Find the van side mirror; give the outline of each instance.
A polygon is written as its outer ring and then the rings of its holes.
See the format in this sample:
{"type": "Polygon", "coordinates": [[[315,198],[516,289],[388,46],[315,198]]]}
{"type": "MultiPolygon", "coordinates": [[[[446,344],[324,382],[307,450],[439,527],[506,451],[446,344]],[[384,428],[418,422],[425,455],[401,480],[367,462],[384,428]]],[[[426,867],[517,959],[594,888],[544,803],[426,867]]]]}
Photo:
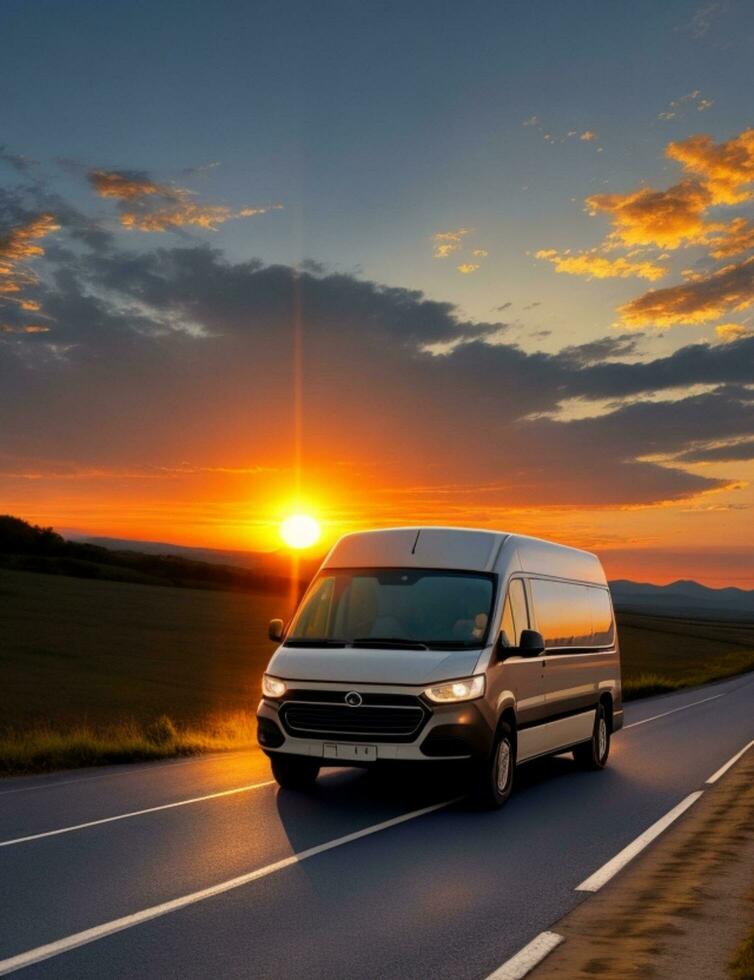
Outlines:
{"type": "Polygon", "coordinates": [[[541,633],[535,630],[527,629],[523,629],[521,633],[519,641],[519,655],[525,657],[533,657],[538,656],[545,651],[545,642],[541,633]]]}
{"type": "Polygon", "coordinates": [[[268,636],[271,641],[275,642],[279,642],[283,639],[284,631],[284,621],[281,619],[272,619],[269,624],[268,629],[268,636]]]}

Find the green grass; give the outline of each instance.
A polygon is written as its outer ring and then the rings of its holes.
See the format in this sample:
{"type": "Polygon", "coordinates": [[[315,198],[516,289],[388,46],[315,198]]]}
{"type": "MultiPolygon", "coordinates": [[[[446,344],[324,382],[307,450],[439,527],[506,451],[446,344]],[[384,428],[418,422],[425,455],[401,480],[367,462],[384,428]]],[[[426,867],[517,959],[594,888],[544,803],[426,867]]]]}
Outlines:
{"type": "Polygon", "coordinates": [[[743,941],[729,963],[728,970],[731,980],[754,980],[754,928],[743,941]]]}
{"type": "MultiPolygon", "coordinates": [[[[287,613],[284,600],[277,596],[121,583],[0,569],[0,775],[240,747],[253,743],[260,678],[273,648],[265,633],[269,618],[287,613]]],[[[754,669],[754,624],[710,623],[633,615],[619,616],[625,694],[630,697],[663,692],[754,669]]]]}

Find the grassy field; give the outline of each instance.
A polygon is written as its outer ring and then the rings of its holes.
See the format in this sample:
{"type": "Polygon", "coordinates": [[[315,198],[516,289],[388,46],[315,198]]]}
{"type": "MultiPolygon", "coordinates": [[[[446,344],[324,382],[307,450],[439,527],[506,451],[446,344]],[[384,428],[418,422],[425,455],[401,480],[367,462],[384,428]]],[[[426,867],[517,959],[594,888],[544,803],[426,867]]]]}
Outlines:
{"type": "MultiPolygon", "coordinates": [[[[141,759],[249,744],[254,736],[253,714],[259,695],[259,679],[273,647],[265,635],[268,619],[287,613],[283,597],[98,581],[0,569],[0,774],[102,762],[141,759]]],[[[628,696],[657,693],[754,669],[754,626],[631,615],[619,617],[625,691],[628,696]]]]}

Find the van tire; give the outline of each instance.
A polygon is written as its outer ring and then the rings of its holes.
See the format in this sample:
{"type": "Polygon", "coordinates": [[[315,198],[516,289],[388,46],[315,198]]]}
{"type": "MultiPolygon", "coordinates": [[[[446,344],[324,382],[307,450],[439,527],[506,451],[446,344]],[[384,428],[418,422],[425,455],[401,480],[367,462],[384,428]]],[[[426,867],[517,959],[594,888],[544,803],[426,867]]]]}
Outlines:
{"type": "Polygon", "coordinates": [[[489,757],[479,764],[473,779],[472,798],[479,807],[485,809],[496,809],[502,807],[511,795],[516,761],[516,745],[513,728],[505,722],[500,725],[489,757]]]}
{"type": "Polygon", "coordinates": [[[596,711],[593,733],[590,740],[577,746],[573,750],[573,755],[577,764],[586,770],[599,770],[604,768],[607,762],[610,750],[610,727],[604,703],[600,702],[596,711]]]}
{"type": "Polygon", "coordinates": [[[318,763],[307,758],[282,754],[276,754],[271,757],[271,766],[273,775],[280,787],[285,789],[300,790],[310,789],[314,784],[319,773],[320,767],[318,763]]]}

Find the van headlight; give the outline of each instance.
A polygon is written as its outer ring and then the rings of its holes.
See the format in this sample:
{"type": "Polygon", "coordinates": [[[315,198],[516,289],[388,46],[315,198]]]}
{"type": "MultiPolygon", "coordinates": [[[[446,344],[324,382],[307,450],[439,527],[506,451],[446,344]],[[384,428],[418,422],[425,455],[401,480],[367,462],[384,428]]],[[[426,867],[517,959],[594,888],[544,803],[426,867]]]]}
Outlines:
{"type": "Polygon", "coordinates": [[[457,680],[427,688],[423,693],[431,701],[441,703],[461,702],[481,697],[485,691],[485,675],[478,675],[467,679],[457,680]]]}
{"type": "Polygon", "coordinates": [[[264,696],[271,698],[280,698],[287,692],[287,686],[285,682],[264,673],[262,681],[262,692],[264,696]]]}

